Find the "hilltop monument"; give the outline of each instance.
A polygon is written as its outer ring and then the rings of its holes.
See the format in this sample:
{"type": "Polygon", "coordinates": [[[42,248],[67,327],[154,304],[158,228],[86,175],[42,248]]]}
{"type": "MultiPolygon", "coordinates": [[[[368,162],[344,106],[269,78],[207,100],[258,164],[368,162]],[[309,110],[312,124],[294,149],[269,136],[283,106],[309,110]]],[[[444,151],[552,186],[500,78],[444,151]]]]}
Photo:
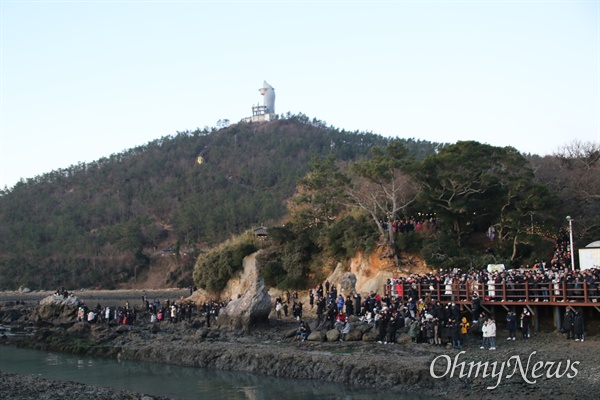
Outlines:
{"type": "Polygon", "coordinates": [[[252,117],[243,118],[245,122],[250,122],[269,121],[275,119],[275,95],[274,88],[265,81],[264,80],[263,86],[258,90],[263,97],[263,105],[252,105],[252,117]]]}

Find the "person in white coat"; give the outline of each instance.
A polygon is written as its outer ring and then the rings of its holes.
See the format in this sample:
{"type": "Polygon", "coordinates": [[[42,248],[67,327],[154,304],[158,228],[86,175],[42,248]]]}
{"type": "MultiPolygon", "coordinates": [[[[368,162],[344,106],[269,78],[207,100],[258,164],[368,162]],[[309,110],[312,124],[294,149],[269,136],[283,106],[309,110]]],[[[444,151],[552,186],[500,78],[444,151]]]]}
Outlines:
{"type": "Polygon", "coordinates": [[[487,330],[489,346],[489,350],[496,350],[496,324],[494,319],[490,318],[488,321],[488,330],[487,330]]]}

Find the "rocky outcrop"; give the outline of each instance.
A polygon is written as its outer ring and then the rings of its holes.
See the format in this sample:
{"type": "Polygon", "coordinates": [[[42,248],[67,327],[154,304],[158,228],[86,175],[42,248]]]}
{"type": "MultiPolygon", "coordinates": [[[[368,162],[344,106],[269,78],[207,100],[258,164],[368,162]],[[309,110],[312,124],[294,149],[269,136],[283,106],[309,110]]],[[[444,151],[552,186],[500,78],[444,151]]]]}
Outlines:
{"type": "Polygon", "coordinates": [[[139,393],[111,388],[97,387],[75,382],[58,381],[45,379],[34,375],[19,375],[0,371],[0,385],[3,399],[63,399],[68,398],[74,400],[150,400],[167,399],[166,397],[150,396],[139,393]]]}
{"type": "Polygon", "coordinates": [[[33,309],[29,306],[21,304],[15,304],[14,302],[10,302],[3,305],[0,309],[0,324],[4,325],[19,324],[23,324],[27,321],[32,310],[33,309]]]}
{"type": "Polygon", "coordinates": [[[243,261],[244,267],[240,277],[237,297],[230,301],[227,306],[220,311],[218,318],[218,323],[219,327],[235,330],[247,330],[259,324],[268,322],[268,317],[271,310],[271,299],[259,268],[256,261],[256,253],[246,257],[243,261]]]}
{"type": "Polygon", "coordinates": [[[346,270],[342,263],[338,263],[333,273],[328,277],[328,281],[336,285],[340,294],[349,295],[356,293],[356,288],[357,278],[355,274],[346,270]]]}
{"type": "Polygon", "coordinates": [[[350,332],[345,335],[344,341],[362,341],[363,335],[371,330],[373,326],[366,323],[353,322],[351,325],[350,332]]]}
{"type": "Polygon", "coordinates": [[[38,306],[32,313],[30,317],[31,320],[36,323],[48,322],[57,325],[72,323],[76,320],[78,307],[81,303],[80,299],[75,296],[64,297],[59,295],[51,295],[41,300],[38,306]]]}

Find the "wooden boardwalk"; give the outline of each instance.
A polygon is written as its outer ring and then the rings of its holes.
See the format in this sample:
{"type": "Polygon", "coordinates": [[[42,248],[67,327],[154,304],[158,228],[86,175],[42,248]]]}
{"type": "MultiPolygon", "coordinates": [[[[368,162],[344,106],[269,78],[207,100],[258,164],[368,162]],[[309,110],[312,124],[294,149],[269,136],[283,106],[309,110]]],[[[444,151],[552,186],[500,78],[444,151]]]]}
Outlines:
{"type": "Polygon", "coordinates": [[[490,314],[494,314],[494,307],[501,307],[507,310],[527,307],[535,319],[536,331],[539,322],[537,318],[539,307],[548,308],[553,306],[554,316],[554,325],[560,329],[561,317],[565,308],[585,307],[594,308],[600,313],[600,290],[594,284],[591,288],[586,282],[534,283],[498,283],[492,284],[484,283],[474,284],[455,283],[448,285],[441,283],[410,283],[404,282],[385,285],[385,294],[394,297],[401,297],[405,303],[412,295],[416,301],[421,299],[444,304],[454,303],[469,311],[472,311],[473,299],[478,296],[482,308],[490,314]]]}

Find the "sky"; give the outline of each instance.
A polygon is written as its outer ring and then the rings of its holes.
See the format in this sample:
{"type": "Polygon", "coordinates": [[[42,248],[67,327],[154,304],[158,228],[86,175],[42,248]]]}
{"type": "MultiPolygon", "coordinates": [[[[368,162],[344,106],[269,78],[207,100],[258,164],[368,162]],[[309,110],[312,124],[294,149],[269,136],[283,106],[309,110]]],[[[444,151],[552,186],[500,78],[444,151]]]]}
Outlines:
{"type": "Polygon", "coordinates": [[[93,161],[180,131],[216,126],[218,120],[227,119],[234,123],[251,114],[251,106],[263,102],[258,91],[265,80],[276,89],[275,113],[303,113],[340,129],[366,131],[386,136],[452,143],[461,140],[474,140],[496,146],[513,146],[521,152],[548,155],[575,140],[600,143],[600,6],[598,1],[174,1],[0,1],[0,188],[11,187],[19,181],[83,162],[93,161]]]}

